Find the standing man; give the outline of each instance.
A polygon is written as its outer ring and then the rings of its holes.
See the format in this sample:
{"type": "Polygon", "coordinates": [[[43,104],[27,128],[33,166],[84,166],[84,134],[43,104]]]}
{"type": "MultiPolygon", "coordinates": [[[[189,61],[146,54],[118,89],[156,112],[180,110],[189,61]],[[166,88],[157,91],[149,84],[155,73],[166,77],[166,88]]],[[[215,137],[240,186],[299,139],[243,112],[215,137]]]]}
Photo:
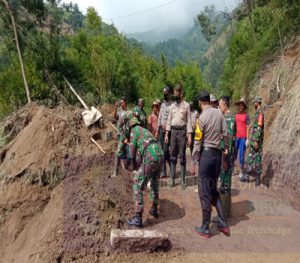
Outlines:
{"type": "Polygon", "coordinates": [[[191,161],[191,166],[190,173],[191,175],[195,175],[195,171],[197,162],[194,158],[193,160],[193,152],[195,137],[195,132],[196,128],[197,120],[199,117],[199,112],[195,109],[194,104],[193,102],[190,102],[191,117],[192,127],[193,132],[192,135],[192,144],[190,145],[191,161]]]}
{"type": "Polygon", "coordinates": [[[236,159],[239,153],[239,161],[240,167],[239,178],[242,178],[245,172],[244,169],[245,155],[246,151],[246,147],[248,143],[247,139],[250,125],[250,118],[247,112],[247,105],[245,99],[242,98],[241,100],[235,103],[235,104],[238,108],[238,112],[235,116],[236,126],[237,126],[235,150],[235,157],[236,159]]]}
{"type": "Polygon", "coordinates": [[[212,94],[210,94],[210,101],[211,107],[216,108],[220,107],[219,106],[219,103],[217,98],[212,94]]]}
{"type": "Polygon", "coordinates": [[[170,150],[171,154],[171,159],[170,157],[171,165],[171,174],[170,187],[175,187],[175,180],[176,166],[178,153],[179,153],[181,168],[181,178],[180,182],[182,191],[186,187],[185,183],[186,169],[186,148],[187,136],[188,138],[188,144],[191,145],[192,141],[192,131],[191,119],[190,106],[188,102],[184,101],[183,96],[183,88],[181,85],[177,85],[174,90],[174,94],[175,102],[171,105],[170,110],[168,117],[165,138],[165,144],[169,143],[169,133],[171,132],[170,150]]]}
{"type": "Polygon", "coordinates": [[[153,135],[154,136],[156,135],[157,127],[158,118],[159,112],[159,105],[156,100],[152,104],[152,111],[148,118],[148,129],[153,135]]]}
{"type": "Polygon", "coordinates": [[[135,216],[128,220],[128,224],[141,228],[143,227],[142,218],[144,208],[143,191],[149,181],[150,181],[150,200],[153,203],[149,214],[156,218],[158,217],[158,211],[157,209],[159,201],[159,192],[158,181],[163,158],[163,153],[159,144],[148,130],[140,126],[139,120],[134,116],[130,121],[130,129],[131,129],[129,142],[126,138],[123,142],[128,145],[128,161],[133,163],[133,168],[134,170],[138,169],[134,179],[133,190],[135,206],[136,211],[135,216]],[[135,166],[136,162],[136,157],[137,155],[141,156],[142,162],[141,166],[139,168],[135,166]]]}
{"type": "Polygon", "coordinates": [[[257,95],[253,101],[256,112],[254,118],[250,133],[249,140],[249,145],[248,164],[247,173],[241,179],[242,182],[248,182],[249,178],[249,174],[252,174],[256,176],[255,185],[258,186],[260,185],[260,179],[262,171],[262,156],[263,148],[264,126],[264,114],[261,107],[262,102],[262,98],[257,95]]]}
{"type": "MultiPolygon", "coordinates": [[[[161,176],[159,177],[163,178],[167,176],[166,169],[166,165],[167,161],[170,165],[170,159],[169,142],[165,144],[165,139],[166,129],[169,111],[172,103],[171,98],[171,93],[170,89],[167,85],[163,90],[164,99],[161,105],[161,106],[158,119],[157,130],[155,137],[158,138],[164,153],[164,158],[162,167],[161,176]]],[[[168,134],[168,138],[170,141],[170,137],[171,133],[168,134]]]]}
{"type": "Polygon", "coordinates": [[[222,155],[222,162],[221,175],[220,180],[221,178],[220,196],[224,214],[225,218],[230,217],[231,213],[231,180],[232,174],[234,167],[234,159],[236,128],[235,117],[229,109],[230,105],[230,101],[229,96],[222,96],[219,101],[219,107],[225,119],[227,127],[227,135],[225,135],[223,141],[227,150],[228,148],[228,153],[222,155]]]}
{"type": "Polygon", "coordinates": [[[147,128],[147,115],[144,109],[144,100],[143,98],[139,98],[137,106],[134,107],[133,112],[134,116],[136,116],[140,122],[140,124],[143,128],[147,128]]]}
{"type": "Polygon", "coordinates": [[[117,137],[118,143],[115,157],[114,170],[112,177],[114,177],[118,176],[119,168],[121,162],[121,158],[125,156],[124,152],[125,150],[125,146],[123,142],[123,141],[129,134],[128,135],[129,128],[128,130],[128,125],[127,114],[128,116],[126,98],[121,96],[120,100],[115,103],[115,107],[114,116],[115,120],[117,120],[117,128],[118,132],[117,137]]]}
{"type": "MultiPolygon", "coordinates": [[[[202,208],[202,223],[201,227],[195,227],[196,232],[202,236],[209,238],[210,234],[209,226],[211,219],[212,204],[216,208],[219,218],[219,230],[226,235],[230,234],[229,228],[225,220],[222,207],[219,193],[217,190],[217,184],[221,169],[221,158],[222,154],[221,149],[221,141],[226,133],[226,124],[221,111],[210,106],[210,94],[206,91],[202,91],[199,95],[200,106],[202,110],[199,120],[200,120],[200,128],[203,134],[201,151],[198,187],[198,191],[202,208]]],[[[228,149],[223,153],[228,154],[228,149]]]]}

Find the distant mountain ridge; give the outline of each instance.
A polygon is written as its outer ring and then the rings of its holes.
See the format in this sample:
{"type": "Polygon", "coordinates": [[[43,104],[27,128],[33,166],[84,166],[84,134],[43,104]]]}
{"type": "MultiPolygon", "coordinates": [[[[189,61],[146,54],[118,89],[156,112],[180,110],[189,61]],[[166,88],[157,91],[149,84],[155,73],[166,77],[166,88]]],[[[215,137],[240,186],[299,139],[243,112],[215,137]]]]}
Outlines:
{"type": "MultiPolygon", "coordinates": [[[[131,42],[136,44],[140,44],[144,52],[149,55],[159,60],[161,58],[161,54],[163,54],[171,65],[175,65],[177,61],[178,62],[195,62],[199,63],[202,56],[207,50],[209,47],[209,43],[202,34],[200,25],[196,22],[190,28],[186,28],[184,33],[177,31],[176,37],[161,42],[155,43],[148,41],[141,41],[143,34],[139,33],[135,35],[139,38],[133,37],[135,34],[131,34],[127,35],[131,42]]],[[[152,33],[150,33],[149,38],[154,38],[152,33]]],[[[166,33],[165,38],[168,34],[166,33]]],[[[169,35],[172,33],[170,31],[169,35]]]]}

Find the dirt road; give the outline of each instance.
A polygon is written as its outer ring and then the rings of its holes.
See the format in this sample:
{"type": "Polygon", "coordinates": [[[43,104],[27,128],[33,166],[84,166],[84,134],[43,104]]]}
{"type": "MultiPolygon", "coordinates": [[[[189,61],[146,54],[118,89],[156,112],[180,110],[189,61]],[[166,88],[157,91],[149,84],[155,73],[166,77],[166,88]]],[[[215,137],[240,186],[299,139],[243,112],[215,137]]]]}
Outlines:
{"type": "MultiPolygon", "coordinates": [[[[243,260],[260,259],[264,261],[268,259],[273,262],[283,257],[287,257],[289,262],[300,262],[300,240],[300,213],[293,209],[287,201],[283,200],[276,195],[276,184],[269,189],[262,185],[256,189],[254,182],[246,183],[240,183],[236,174],[233,178],[232,196],[232,217],[229,221],[231,228],[231,236],[227,237],[218,231],[216,224],[212,223],[211,228],[213,235],[209,240],[204,239],[195,233],[194,226],[201,224],[201,211],[199,199],[197,191],[197,177],[188,176],[187,181],[188,186],[185,191],[181,191],[178,178],[177,185],[174,189],[169,189],[167,185],[167,180],[161,181],[160,196],[161,200],[160,207],[160,219],[153,219],[148,215],[149,203],[147,203],[145,222],[147,229],[158,229],[167,232],[170,236],[174,249],[181,249],[185,252],[182,256],[186,260],[193,261],[202,258],[203,253],[208,253],[207,258],[215,262],[223,262],[235,257],[238,252],[243,260]],[[227,253],[226,257],[218,256],[214,253],[227,253]],[[281,256],[272,258],[277,252],[281,256]],[[200,258],[198,253],[202,253],[200,258]],[[250,256],[256,254],[256,256],[250,256]]],[[[214,209],[213,217],[217,215],[214,209]]],[[[206,262],[205,257],[202,262],[206,262]]]]}

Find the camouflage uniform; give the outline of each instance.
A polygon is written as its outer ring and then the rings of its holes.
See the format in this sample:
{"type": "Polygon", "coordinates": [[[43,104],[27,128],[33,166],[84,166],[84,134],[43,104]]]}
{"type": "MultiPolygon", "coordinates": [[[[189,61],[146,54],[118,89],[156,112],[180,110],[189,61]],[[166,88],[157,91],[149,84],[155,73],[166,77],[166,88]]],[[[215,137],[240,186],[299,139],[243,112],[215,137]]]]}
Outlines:
{"type": "Polygon", "coordinates": [[[160,173],[163,157],[163,153],[161,148],[159,144],[148,130],[137,125],[132,128],[130,135],[130,141],[128,151],[128,159],[134,161],[135,156],[139,153],[142,159],[142,164],[138,169],[135,175],[134,180],[133,190],[136,213],[141,214],[143,213],[144,202],[143,199],[143,191],[149,181],[150,181],[150,199],[153,205],[157,206],[159,201],[159,196],[158,181],[160,173]]]}
{"type": "Polygon", "coordinates": [[[248,168],[247,170],[248,174],[253,174],[257,176],[260,176],[262,172],[262,159],[263,145],[264,123],[264,114],[261,108],[256,111],[253,122],[250,134],[249,141],[249,145],[248,164],[248,168]],[[257,142],[258,144],[258,150],[255,150],[254,143],[257,142]]]}
{"type": "Polygon", "coordinates": [[[135,106],[133,110],[133,115],[138,118],[139,121],[141,126],[144,128],[147,128],[147,115],[145,111],[139,107],[137,106],[135,106]]]}
{"type": "Polygon", "coordinates": [[[228,149],[228,155],[223,154],[222,159],[222,165],[221,174],[220,178],[221,184],[220,190],[221,194],[230,194],[231,192],[231,178],[234,166],[234,154],[235,144],[236,128],[236,124],[234,115],[231,112],[227,111],[224,116],[227,126],[227,136],[224,136],[225,149],[228,149]]]}
{"type": "Polygon", "coordinates": [[[120,158],[124,158],[125,156],[125,152],[124,142],[123,144],[124,139],[129,137],[129,118],[131,115],[131,111],[123,111],[123,110],[118,113],[118,118],[117,127],[118,133],[117,137],[118,141],[116,153],[116,156],[120,158]]]}

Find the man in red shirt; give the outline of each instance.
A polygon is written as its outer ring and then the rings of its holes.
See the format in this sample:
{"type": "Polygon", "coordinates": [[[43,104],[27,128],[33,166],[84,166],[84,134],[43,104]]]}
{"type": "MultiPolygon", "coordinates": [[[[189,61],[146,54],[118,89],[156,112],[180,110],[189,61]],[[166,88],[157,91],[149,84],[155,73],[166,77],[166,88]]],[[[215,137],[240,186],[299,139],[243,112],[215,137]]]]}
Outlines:
{"type": "Polygon", "coordinates": [[[236,136],[235,155],[236,159],[239,154],[239,160],[240,168],[239,177],[243,178],[246,147],[248,143],[248,133],[250,126],[250,118],[247,112],[247,106],[246,101],[242,98],[241,100],[235,103],[235,104],[238,108],[238,112],[235,116],[236,126],[237,129],[236,136]]]}

